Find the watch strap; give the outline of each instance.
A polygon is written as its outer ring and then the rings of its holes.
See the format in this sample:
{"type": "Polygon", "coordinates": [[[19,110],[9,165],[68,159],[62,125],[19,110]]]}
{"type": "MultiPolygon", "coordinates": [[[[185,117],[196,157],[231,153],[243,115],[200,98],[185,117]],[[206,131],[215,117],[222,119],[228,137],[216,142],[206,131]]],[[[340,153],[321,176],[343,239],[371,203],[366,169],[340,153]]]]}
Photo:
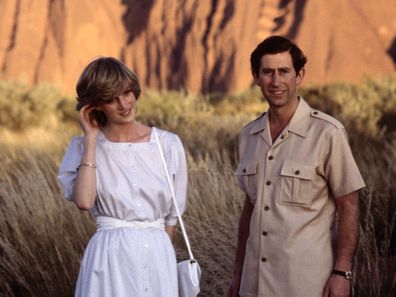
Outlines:
{"type": "Polygon", "coordinates": [[[352,271],[343,271],[335,269],[333,269],[332,273],[338,275],[343,276],[345,279],[350,280],[352,279],[352,271]]]}

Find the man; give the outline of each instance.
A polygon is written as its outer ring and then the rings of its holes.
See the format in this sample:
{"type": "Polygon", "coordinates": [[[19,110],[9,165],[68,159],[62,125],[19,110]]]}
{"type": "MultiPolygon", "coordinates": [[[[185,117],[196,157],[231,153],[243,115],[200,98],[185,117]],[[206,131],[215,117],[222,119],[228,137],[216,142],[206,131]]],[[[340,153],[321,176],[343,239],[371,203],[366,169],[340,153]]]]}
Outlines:
{"type": "Polygon", "coordinates": [[[271,36],[258,45],[251,55],[252,72],[255,82],[260,88],[269,105],[268,112],[244,127],[240,135],[239,154],[239,163],[236,172],[241,189],[246,193],[246,197],[239,224],[238,244],[233,277],[227,296],[258,297],[319,297],[350,296],[351,269],[358,236],[358,190],[365,186],[352,155],[343,125],[333,118],[321,112],[311,109],[302,97],[296,96],[297,88],[302,82],[305,71],[304,66],[307,60],[302,51],[288,39],[278,36],[271,36]],[[335,215],[337,211],[338,234],[335,238],[335,215]]]}

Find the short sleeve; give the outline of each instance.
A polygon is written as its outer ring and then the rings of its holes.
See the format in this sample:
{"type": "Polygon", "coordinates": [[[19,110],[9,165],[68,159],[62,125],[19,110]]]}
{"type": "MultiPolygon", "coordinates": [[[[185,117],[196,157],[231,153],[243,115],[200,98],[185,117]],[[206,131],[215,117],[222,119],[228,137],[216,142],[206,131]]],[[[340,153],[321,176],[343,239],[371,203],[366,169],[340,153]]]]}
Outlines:
{"type": "Polygon", "coordinates": [[[81,136],[73,138],[66,151],[61,164],[58,174],[58,178],[61,184],[65,198],[72,201],[73,186],[74,188],[75,181],[77,174],[77,168],[81,162],[82,155],[83,151],[83,137],[81,136]]]}
{"type": "Polygon", "coordinates": [[[243,156],[245,152],[245,145],[246,141],[243,137],[242,139],[243,132],[242,130],[242,132],[239,136],[238,151],[238,157],[239,163],[235,171],[234,172],[235,177],[236,175],[238,185],[241,190],[247,194],[247,189],[246,189],[243,177],[243,170],[245,167],[241,161],[242,159],[243,161],[243,156]]]}
{"type": "MultiPolygon", "coordinates": [[[[185,152],[181,141],[179,137],[175,134],[171,134],[168,145],[165,152],[166,160],[169,170],[174,182],[174,187],[177,204],[181,215],[183,214],[186,208],[187,184],[188,179],[187,174],[187,164],[185,152]]],[[[165,225],[176,225],[177,221],[177,212],[175,207],[173,203],[169,213],[165,218],[165,225]]]]}
{"type": "Polygon", "coordinates": [[[325,174],[329,183],[330,188],[335,198],[341,197],[365,187],[365,184],[355,161],[350,148],[346,132],[344,128],[335,129],[335,131],[331,137],[330,150],[325,165],[325,174]]]}

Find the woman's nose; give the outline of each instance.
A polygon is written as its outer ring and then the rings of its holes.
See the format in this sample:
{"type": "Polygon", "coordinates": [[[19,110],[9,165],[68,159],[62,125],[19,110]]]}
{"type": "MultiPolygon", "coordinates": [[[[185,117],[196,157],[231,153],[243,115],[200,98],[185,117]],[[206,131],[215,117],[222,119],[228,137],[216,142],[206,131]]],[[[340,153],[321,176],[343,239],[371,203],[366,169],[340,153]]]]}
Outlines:
{"type": "Polygon", "coordinates": [[[127,107],[128,107],[128,98],[125,96],[120,95],[118,98],[118,100],[117,100],[120,107],[123,109],[127,107]]]}

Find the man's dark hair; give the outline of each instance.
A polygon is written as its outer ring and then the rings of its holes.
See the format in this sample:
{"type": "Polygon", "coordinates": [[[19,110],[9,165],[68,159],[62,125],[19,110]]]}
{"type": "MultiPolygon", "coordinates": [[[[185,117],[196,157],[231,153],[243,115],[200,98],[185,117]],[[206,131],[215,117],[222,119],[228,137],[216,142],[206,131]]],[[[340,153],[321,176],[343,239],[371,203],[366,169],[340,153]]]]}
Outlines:
{"type": "Polygon", "coordinates": [[[255,49],[252,53],[250,59],[251,65],[251,69],[253,74],[258,75],[259,70],[262,56],[269,54],[275,54],[287,51],[290,53],[296,74],[303,68],[307,61],[306,57],[300,48],[295,44],[285,37],[275,35],[267,38],[262,41],[255,49]]]}

